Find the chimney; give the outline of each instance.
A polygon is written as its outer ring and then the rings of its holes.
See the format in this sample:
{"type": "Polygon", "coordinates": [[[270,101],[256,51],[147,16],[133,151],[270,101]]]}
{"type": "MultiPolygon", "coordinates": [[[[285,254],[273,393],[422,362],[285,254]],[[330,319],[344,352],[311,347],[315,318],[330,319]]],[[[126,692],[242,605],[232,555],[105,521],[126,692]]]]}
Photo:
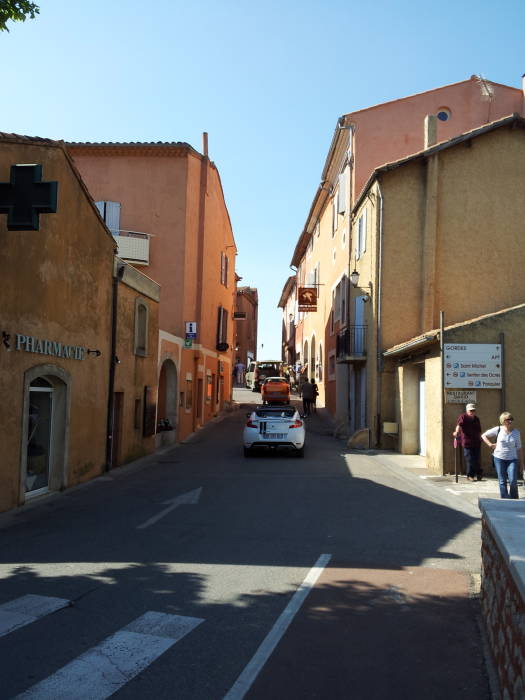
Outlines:
{"type": "Polygon", "coordinates": [[[424,122],[424,150],[436,144],[437,142],[437,117],[434,115],[426,115],[424,122]]]}
{"type": "Polygon", "coordinates": [[[203,132],[203,155],[208,158],[208,134],[207,132],[203,132]]]}

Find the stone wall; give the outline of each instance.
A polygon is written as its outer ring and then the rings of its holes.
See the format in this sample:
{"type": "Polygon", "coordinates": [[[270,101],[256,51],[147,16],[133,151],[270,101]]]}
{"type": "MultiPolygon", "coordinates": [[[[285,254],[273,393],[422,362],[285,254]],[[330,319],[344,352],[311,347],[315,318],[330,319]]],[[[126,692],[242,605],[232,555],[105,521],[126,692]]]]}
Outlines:
{"type": "Polygon", "coordinates": [[[521,530],[525,509],[525,503],[518,501],[490,501],[485,499],[479,503],[483,513],[482,526],[482,563],[481,608],[493,662],[497,671],[502,700],[522,700],[525,696],[525,605],[522,573],[516,565],[516,557],[523,560],[524,546],[512,536],[517,525],[521,530]],[[521,556],[516,550],[516,546],[522,549],[521,556]]]}

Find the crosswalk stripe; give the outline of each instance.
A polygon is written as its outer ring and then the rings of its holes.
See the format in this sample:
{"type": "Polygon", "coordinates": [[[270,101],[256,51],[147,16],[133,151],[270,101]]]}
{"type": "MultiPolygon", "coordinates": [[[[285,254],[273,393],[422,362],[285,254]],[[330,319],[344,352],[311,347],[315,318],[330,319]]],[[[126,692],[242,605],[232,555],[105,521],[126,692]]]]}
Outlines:
{"type": "Polygon", "coordinates": [[[4,636],[17,629],[33,622],[38,619],[70,605],[70,600],[54,597],[29,594],[0,605],[0,637],[4,636]]]}
{"type": "Polygon", "coordinates": [[[60,669],[54,674],[33,686],[16,698],[20,700],[72,700],[103,700],[109,697],[142,671],[177,642],[199,625],[204,619],[167,614],[151,611],[140,617],[60,669]]]}

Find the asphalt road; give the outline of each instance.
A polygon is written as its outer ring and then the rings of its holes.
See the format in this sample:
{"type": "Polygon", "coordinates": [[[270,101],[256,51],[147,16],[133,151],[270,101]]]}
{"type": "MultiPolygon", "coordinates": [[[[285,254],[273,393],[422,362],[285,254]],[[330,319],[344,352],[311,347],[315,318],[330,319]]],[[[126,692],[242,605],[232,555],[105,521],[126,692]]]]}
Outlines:
{"type": "MultiPolygon", "coordinates": [[[[142,698],[196,700],[255,698],[436,698],[488,699],[490,695],[477,619],[476,583],[479,571],[480,525],[475,509],[381,456],[348,454],[343,443],[325,434],[316,417],[310,419],[305,460],[278,453],[244,459],[240,437],[247,407],[242,407],[199,432],[194,439],[167,452],[0,519],[0,698],[142,698]]],[[[256,401],[259,395],[240,391],[239,400],[256,401]]]]}

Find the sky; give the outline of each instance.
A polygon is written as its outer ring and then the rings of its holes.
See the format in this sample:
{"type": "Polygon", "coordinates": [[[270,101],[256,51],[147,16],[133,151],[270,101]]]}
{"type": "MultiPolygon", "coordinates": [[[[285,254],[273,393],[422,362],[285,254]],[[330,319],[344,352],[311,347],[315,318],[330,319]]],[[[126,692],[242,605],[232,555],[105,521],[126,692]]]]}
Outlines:
{"type": "Polygon", "coordinates": [[[289,264],[316,191],[338,117],[369,106],[463,80],[477,73],[492,81],[519,87],[525,69],[524,0],[443,0],[439,3],[424,3],[419,0],[377,0],[373,3],[350,0],[260,0],[257,4],[236,0],[36,0],[41,14],[25,23],[9,23],[10,32],[0,32],[0,63],[4,77],[0,114],[0,131],[70,141],[186,141],[202,153],[202,131],[209,133],[209,155],[218,167],[238,249],[236,270],[245,285],[259,289],[259,336],[257,354],[260,359],[281,358],[281,310],[276,307],[286,280],[292,273],[289,264]]]}

